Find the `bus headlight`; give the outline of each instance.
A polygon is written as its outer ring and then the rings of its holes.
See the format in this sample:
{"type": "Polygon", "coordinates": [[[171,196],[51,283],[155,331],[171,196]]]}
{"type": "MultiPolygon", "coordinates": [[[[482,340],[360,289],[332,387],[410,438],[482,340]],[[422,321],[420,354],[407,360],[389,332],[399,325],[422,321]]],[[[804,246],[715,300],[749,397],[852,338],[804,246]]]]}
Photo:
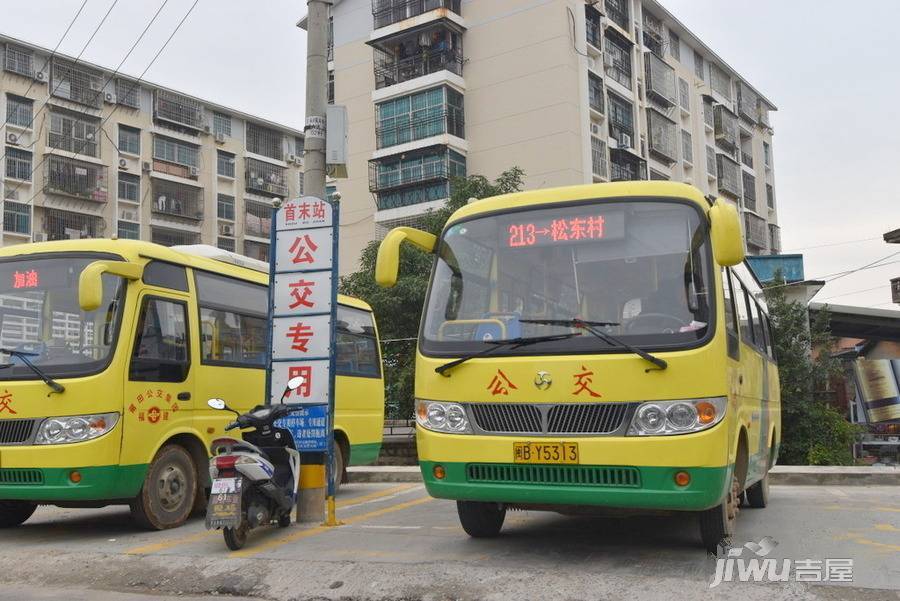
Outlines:
{"type": "Polygon", "coordinates": [[[416,400],[416,420],[419,425],[426,429],[439,432],[465,434],[471,432],[465,408],[459,403],[416,400]]]}
{"type": "Polygon", "coordinates": [[[76,416],[55,417],[47,418],[42,422],[35,439],[35,444],[64,444],[81,442],[97,438],[107,433],[113,429],[120,418],[118,413],[99,414],[76,416]]]}
{"type": "Polygon", "coordinates": [[[710,428],[720,422],[724,417],[727,405],[727,398],[723,397],[672,401],[654,401],[640,404],[634,414],[627,435],[634,436],[672,435],[696,432],[710,428]]]}

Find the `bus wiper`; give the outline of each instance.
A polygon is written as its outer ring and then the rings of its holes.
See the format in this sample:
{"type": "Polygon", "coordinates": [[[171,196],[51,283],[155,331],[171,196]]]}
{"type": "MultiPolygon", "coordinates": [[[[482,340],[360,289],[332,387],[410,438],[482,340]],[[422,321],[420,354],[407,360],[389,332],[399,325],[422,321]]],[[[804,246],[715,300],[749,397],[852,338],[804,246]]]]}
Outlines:
{"type": "Polygon", "coordinates": [[[538,319],[531,320],[527,319],[520,319],[520,323],[532,323],[542,325],[552,325],[575,328],[585,330],[612,346],[617,346],[625,349],[656,365],[658,369],[663,370],[667,368],[667,362],[637,347],[631,345],[611,335],[596,329],[607,325],[619,325],[618,323],[606,322],[594,322],[582,320],[575,318],[570,320],[538,319]]]}
{"type": "MultiPolygon", "coordinates": [[[[30,357],[40,356],[36,353],[32,353],[21,351],[14,349],[0,348],[0,354],[6,354],[17,358],[37,375],[56,393],[61,393],[65,391],[64,386],[60,384],[47,375],[44,371],[31,362],[30,357]]],[[[6,368],[11,366],[8,364],[1,367],[6,368]]]]}
{"type": "Polygon", "coordinates": [[[569,339],[581,335],[580,332],[534,337],[520,337],[508,339],[494,340],[485,340],[484,343],[492,345],[486,349],[457,359],[441,365],[434,369],[436,373],[449,377],[445,372],[471,359],[487,355],[499,349],[507,346],[513,349],[537,343],[569,339]]]}

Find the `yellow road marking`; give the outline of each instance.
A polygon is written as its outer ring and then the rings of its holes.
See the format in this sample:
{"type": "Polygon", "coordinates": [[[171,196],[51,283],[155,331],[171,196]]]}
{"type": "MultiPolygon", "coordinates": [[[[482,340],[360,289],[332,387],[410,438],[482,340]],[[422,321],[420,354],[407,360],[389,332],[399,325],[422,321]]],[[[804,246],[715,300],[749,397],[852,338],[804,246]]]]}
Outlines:
{"type": "Polygon", "coordinates": [[[875,527],[876,530],[892,532],[900,532],[900,529],[890,524],[876,524],[875,527]]]}
{"type": "MultiPolygon", "coordinates": [[[[231,553],[229,557],[250,557],[294,541],[335,530],[335,528],[324,526],[319,526],[310,529],[297,531],[282,537],[276,538],[254,546],[248,549],[231,553]]],[[[423,497],[377,510],[343,519],[341,524],[349,525],[361,522],[390,513],[402,510],[434,500],[432,497],[423,497]]]]}
{"type": "Polygon", "coordinates": [[[864,509],[858,506],[829,505],[822,508],[828,510],[848,510],[858,512],[862,510],[867,512],[872,511],[897,512],[900,513],[900,507],[879,506],[864,508],[864,509]]]}
{"type": "MultiPolygon", "coordinates": [[[[139,555],[154,553],[178,546],[200,541],[208,537],[218,535],[219,531],[215,530],[203,530],[203,531],[189,535],[167,539],[159,542],[133,548],[125,551],[126,554],[139,555]]],[[[405,484],[337,502],[337,508],[345,508],[375,500],[379,498],[401,493],[419,486],[415,484],[405,484]]]]}
{"type": "Polygon", "coordinates": [[[849,539],[858,544],[875,547],[881,549],[892,551],[900,554],[900,545],[890,544],[873,541],[869,539],[853,537],[849,539]]]}

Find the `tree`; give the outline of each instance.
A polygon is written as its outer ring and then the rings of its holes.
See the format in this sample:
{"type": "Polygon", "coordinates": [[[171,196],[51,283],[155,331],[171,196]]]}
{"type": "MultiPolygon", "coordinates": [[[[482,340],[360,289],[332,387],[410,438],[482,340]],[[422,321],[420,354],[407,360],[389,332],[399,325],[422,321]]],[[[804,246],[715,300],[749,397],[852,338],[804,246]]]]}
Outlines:
{"type": "Polygon", "coordinates": [[[785,295],[784,281],[780,273],[776,273],[774,281],[764,292],[772,321],[776,355],[779,361],[782,409],[782,437],[779,459],[781,463],[797,465],[847,465],[853,463],[851,448],[858,428],[848,422],[838,411],[816,396],[816,391],[824,389],[830,379],[841,372],[839,361],[832,356],[836,343],[829,330],[830,317],[827,310],[820,311],[810,323],[807,307],[796,301],[789,301],[785,295]]]}
{"type": "MultiPolygon", "coordinates": [[[[404,245],[401,249],[399,275],[396,286],[387,290],[375,284],[374,273],[379,241],[371,241],[362,252],[359,270],[341,279],[340,288],[341,293],[362,299],[372,306],[377,322],[381,339],[385,379],[385,392],[388,415],[403,418],[412,417],[414,401],[414,367],[416,339],[433,260],[433,256],[404,245]]],[[[451,187],[451,196],[442,208],[428,212],[420,218],[416,227],[439,236],[450,216],[472,198],[482,198],[519,191],[523,185],[524,172],[517,166],[504,171],[493,183],[483,176],[475,175],[453,180],[451,187]]]]}

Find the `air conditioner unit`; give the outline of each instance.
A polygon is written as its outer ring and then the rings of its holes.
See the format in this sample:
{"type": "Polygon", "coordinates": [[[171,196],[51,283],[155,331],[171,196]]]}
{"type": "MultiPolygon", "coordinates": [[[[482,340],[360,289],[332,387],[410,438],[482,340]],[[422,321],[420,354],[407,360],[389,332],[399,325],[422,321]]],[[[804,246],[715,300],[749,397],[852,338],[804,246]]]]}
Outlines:
{"type": "Polygon", "coordinates": [[[14,145],[18,145],[18,137],[17,135],[12,133],[8,133],[6,137],[6,143],[14,145]]]}
{"type": "Polygon", "coordinates": [[[129,210],[122,210],[119,217],[123,220],[136,222],[138,219],[137,212],[129,210]]]}
{"type": "Polygon", "coordinates": [[[102,90],[102,86],[100,82],[96,81],[91,81],[90,84],[90,89],[93,91],[98,91],[102,90]]]}
{"type": "Polygon", "coordinates": [[[289,163],[295,163],[296,161],[296,155],[292,154],[288,154],[286,158],[286,161],[289,163]]]}
{"type": "Polygon", "coordinates": [[[111,104],[115,103],[115,99],[113,94],[108,92],[104,94],[104,101],[111,104]]]}
{"type": "Polygon", "coordinates": [[[299,166],[302,166],[303,162],[303,156],[302,154],[298,154],[295,158],[295,164],[299,166]]]}
{"type": "Polygon", "coordinates": [[[151,163],[148,161],[143,161],[142,164],[142,170],[146,172],[152,171],[151,170],[151,163]]]}
{"type": "Polygon", "coordinates": [[[203,126],[202,130],[205,134],[209,134],[211,133],[211,129],[210,125],[207,124],[203,126]]]}
{"type": "Polygon", "coordinates": [[[119,169],[126,170],[128,169],[128,163],[126,159],[122,158],[120,158],[118,162],[119,169]]]}
{"type": "Polygon", "coordinates": [[[219,227],[220,234],[224,236],[234,236],[234,226],[231,224],[221,224],[219,227]]]}
{"type": "Polygon", "coordinates": [[[601,125],[596,123],[592,123],[591,126],[591,133],[596,136],[601,136],[602,129],[601,125]]]}
{"type": "Polygon", "coordinates": [[[623,133],[619,135],[618,142],[620,148],[632,148],[632,140],[630,135],[623,133]]]}
{"type": "Polygon", "coordinates": [[[193,177],[198,177],[200,173],[199,167],[195,167],[191,166],[190,169],[190,175],[193,177]]]}
{"type": "Polygon", "coordinates": [[[225,142],[225,135],[221,133],[217,133],[215,136],[215,142],[220,144],[225,142]]]}
{"type": "Polygon", "coordinates": [[[45,233],[34,233],[33,236],[33,242],[43,242],[47,241],[47,234],[45,233]]]}
{"type": "Polygon", "coordinates": [[[46,80],[46,73],[42,71],[36,71],[34,75],[34,79],[37,81],[42,82],[46,80]]]}

